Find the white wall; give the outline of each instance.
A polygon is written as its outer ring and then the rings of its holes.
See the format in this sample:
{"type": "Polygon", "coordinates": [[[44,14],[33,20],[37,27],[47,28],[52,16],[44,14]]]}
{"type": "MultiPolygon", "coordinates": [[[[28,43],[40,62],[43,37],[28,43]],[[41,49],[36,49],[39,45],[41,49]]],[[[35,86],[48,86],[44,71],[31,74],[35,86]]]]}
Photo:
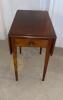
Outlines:
{"type": "Polygon", "coordinates": [[[63,47],[63,9],[62,11],[63,7],[63,0],[51,0],[50,5],[49,13],[50,13],[52,21],[53,24],[57,35],[57,39],[56,46],[63,47]],[[52,8],[53,6],[53,10],[52,8]]]}
{"type": "Polygon", "coordinates": [[[11,0],[1,0],[2,4],[2,12],[4,20],[6,32],[7,35],[8,33],[8,32],[10,28],[13,18],[12,17],[12,11],[11,4],[11,0]]]}
{"type": "Polygon", "coordinates": [[[13,15],[15,15],[17,9],[28,10],[40,10],[40,0],[11,0],[12,3],[13,15]]]}
{"type": "Polygon", "coordinates": [[[0,12],[0,38],[4,39],[4,29],[2,20],[1,11],[0,12]]]}
{"type": "Polygon", "coordinates": [[[49,10],[49,8],[50,0],[40,0],[40,9],[43,10],[49,10]]]}
{"type": "Polygon", "coordinates": [[[4,39],[5,36],[4,31],[5,33],[4,29],[5,31],[4,24],[2,12],[2,8],[1,1],[0,2],[0,38],[3,39],[4,39]]]}

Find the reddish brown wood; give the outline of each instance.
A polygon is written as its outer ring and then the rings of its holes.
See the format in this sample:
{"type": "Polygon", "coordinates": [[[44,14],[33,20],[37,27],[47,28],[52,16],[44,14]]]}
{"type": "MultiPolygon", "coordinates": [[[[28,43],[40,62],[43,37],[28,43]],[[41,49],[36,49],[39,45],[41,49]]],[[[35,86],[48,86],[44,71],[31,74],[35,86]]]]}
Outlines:
{"type": "Polygon", "coordinates": [[[17,65],[17,47],[27,47],[31,46],[36,47],[40,47],[40,55],[41,53],[41,48],[46,48],[45,64],[44,65],[43,77],[42,80],[44,81],[47,69],[49,59],[50,55],[54,54],[53,53],[56,39],[56,35],[52,24],[51,20],[47,11],[40,11],[24,10],[18,10],[16,14],[10,29],[9,33],[8,37],[9,35],[9,42],[10,52],[14,53],[13,54],[14,65],[15,71],[16,80],[18,80],[18,76],[17,65]]]}
{"type": "Polygon", "coordinates": [[[52,43],[50,51],[51,57],[53,55],[55,44],[56,40],[55,37],[52,41],[52,43]]]}
{"type": "Polygon", "coordinates": [[[18,77],[17,64],[17,48],[15,44],[15,39],[13,38],[11,39],[12,47],[12,51],[13,55],[14,65],[15,73],[16,81],[18,81],[18,77]]]}
{"type": "Polygon", "coordinates": [[[44,68],[43,73],[42,81],[44,81],[47,69],[49,59],[50,55],[50,50],[52,43],[50,39],[46,49],[45,60],[44,68]]]}
{"type": "Polygon", "coordinates": [[[41,47],[45,48],[47,46],[48,42],[48,40],[44,39],[32,38],[33,39],[25,38],[26,39],[22,38],[15,38],[16,47],[17,46],[24,47],[22,46],[27,47],[31,46],[36,47],[41,47]]]}

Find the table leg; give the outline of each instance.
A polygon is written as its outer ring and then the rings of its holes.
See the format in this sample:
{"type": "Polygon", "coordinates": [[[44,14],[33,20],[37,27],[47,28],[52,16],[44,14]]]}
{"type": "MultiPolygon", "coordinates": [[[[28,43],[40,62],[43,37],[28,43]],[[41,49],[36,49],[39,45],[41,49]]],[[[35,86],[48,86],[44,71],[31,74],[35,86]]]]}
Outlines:
{"type": "Polygon", "coordinates": [[[42,48],[40,48],[40,55],[42,51],[42,48]]]}
{"type": "Polygon", "coordinates": [[[14,65],[15,73],[16,81],[18,81],[18,77],[17,64],[17,47],[15,45],[14,40],[12,40],[12,47],[13,57],[14,65]]]}
{"type": "Polygon", "coordinates": [[[19,47],[20,51],[20,55],[21,53],[21,47],[19,47]]]}
{"type": "Polygon", "coordinates": [[[46,48],[46,50],[45,61],[43,73],[42,81],[44,81],[47,70],[48,63],[50,55],[50,48],[46,48]]]}
{"type": "Polygon", "coordinates": [[[12,54],[12,50],[11,41],[11,37],[8,37],[9,45],[10,54],[12,54]]]}
{"type": "Polygon", "coordinates": [[[55,45],[56,40],[55,38],[52,42],[52,45],[50,51],[51,57],[53,54],[53,53],[55,45]]]}

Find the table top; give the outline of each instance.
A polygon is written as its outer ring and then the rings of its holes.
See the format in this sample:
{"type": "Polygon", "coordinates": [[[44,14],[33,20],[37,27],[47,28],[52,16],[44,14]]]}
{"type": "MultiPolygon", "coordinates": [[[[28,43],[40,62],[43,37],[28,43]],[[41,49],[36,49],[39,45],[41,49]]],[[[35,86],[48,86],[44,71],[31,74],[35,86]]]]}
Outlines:
{"type": "Polygon", "coordinates": [[[18,10],[16,13],[15,17],[11,26],[9,33],[10,36],[18,37],[33,38],[56,38],[56,35],[52,24],[51,20],[47,11],[39,11],[25,10],[18,10]]]}

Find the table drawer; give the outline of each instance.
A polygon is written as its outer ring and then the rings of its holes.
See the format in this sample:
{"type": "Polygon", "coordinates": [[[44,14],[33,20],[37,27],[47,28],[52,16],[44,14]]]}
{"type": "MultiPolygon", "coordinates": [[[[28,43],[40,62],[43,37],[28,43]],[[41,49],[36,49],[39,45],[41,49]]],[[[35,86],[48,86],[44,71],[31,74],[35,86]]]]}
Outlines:
{"type": "Polygon", "coordinates": [[[47,46],[48,42],[48,40],[42,39],[44,40],[40,39],[26,39],[16,38],[15,40],[16,46],[29,47],[29,46],[32,47],[43,47],[43,48],[47,46]]]}

